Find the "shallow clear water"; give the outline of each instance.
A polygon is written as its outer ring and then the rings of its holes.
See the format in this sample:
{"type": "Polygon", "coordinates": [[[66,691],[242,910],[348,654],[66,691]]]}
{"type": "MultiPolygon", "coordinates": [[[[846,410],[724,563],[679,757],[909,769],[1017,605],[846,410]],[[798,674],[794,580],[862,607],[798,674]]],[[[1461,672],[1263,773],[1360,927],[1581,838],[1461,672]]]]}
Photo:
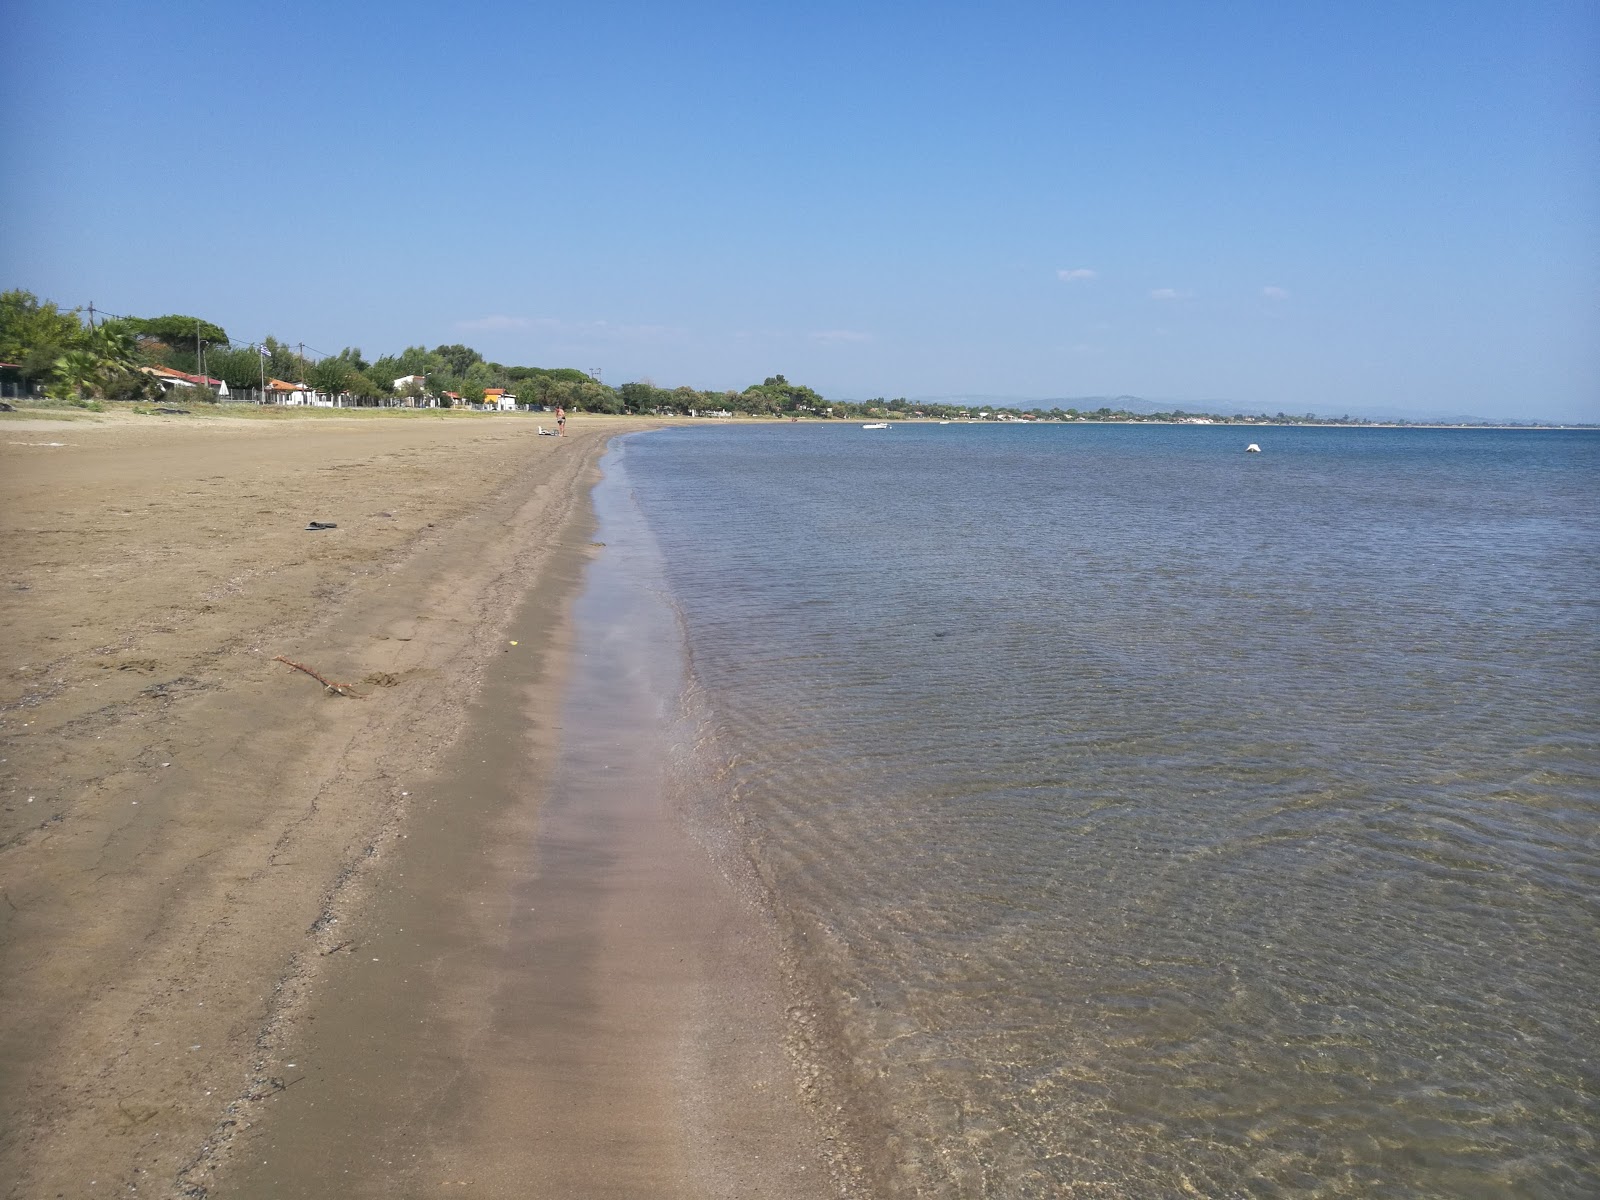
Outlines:
{"type": "Polygon", "coordinates": [[[670,429],[623,441],[604,485],[630,494],[660,552],[705,730],[693,771],[760,872],[798,965],[795,986],[824,1011],[811,1042],[880,1193],[931,1196],[1591,1196],[1600,1193],[1600,854],[1596,694],[1600,678],[1600,434],[1553,432],[1115,427],[904,426],[873,433],[854,426],[670,429]]]}

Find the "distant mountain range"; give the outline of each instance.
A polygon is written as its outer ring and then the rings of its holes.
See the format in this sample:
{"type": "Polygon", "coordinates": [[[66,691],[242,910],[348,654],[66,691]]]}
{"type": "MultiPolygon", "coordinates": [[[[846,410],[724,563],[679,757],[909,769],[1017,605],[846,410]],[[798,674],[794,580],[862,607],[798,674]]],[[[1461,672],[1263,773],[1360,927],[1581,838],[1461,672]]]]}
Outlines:
{"type": "Polygon", "coordinates": [[[1336,411],[1316,411],[1284,404],[1264,410],[1261,406],[1248,406],[1226,399],[1188,400],[1151,400],[1131,395],[1040,398],[1009,395],[975,394],[909,397],[911,402],[976,407],[1024,409],[1075,409],[1081,412],[1092,412],[1103,407],[1142,415],[1179,410],[1193,414],[1244,415],[1274,414],[1279,411],[1301,417],[1311,410],[1320,420],[1337,420],[1345,416],[1370,421],[1405,421],[1447,424],[1561,424],[1537,419],[1495,418],[1465,414],[1449,414],[1368,406],[1349,406],[1336,411]]]}
{"type": "Polygon", "coordinates": [[[1241,413],[1245,410],[1228,401],[1202,401],[1183,403],[1153,401],[1130,395],[1037,398],[1008,395],[976,394],[959,394],[942,396],[920,396],[908,398],[914,403],[957,405],[968,407],[1031,409],[1075,409],[1086,412],[1104,408],[1142,414],[1170,411],[1177,408],[1196,413],[1209,412],[1223,414],[1241,413]]]}

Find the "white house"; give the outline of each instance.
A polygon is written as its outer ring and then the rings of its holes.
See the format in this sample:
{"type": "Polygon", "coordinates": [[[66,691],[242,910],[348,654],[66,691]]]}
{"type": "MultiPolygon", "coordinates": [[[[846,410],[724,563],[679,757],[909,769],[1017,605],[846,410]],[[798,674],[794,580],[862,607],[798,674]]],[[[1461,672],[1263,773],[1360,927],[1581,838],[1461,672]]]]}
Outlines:
{"type": "Polygon", "coordinates": [[[156,379],[164,391],[170,391],[177,387],[207,387],[219,398],[227,398],[230,393],[225,381],[207,376],[191,374],[162,366],[148,366],[139,368],[142,372],[156,379]]]}
{"type": "Polygon", "coordinates": [[[515,411],[517,400],[515,395],[502,388],[486,388],[484,396],[484,407],[504,412],[515,411]]]}
{"type": "Polygon", "coordinates": [[[398,378],[393,381],[393,390],[399,398],[389,406],[414,407],[434,407],[438,403],[437,398],[426,393],[426,375],[412,374],[398,378]]]}
{"type": "Polygon", "coordinates": [[[310,406],[316,404],[316,394],[306,383],[293,383],[270,377],[266,384],[265,395],[268,402],[292,406],[310,406]]]}

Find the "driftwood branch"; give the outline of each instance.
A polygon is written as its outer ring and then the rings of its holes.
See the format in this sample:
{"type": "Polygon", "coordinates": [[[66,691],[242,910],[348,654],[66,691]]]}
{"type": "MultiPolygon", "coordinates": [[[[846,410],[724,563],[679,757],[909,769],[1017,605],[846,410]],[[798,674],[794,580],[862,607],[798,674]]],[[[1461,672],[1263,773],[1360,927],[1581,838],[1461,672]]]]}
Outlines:
{"type": "Polygon", "coordinates": [[[309,675],[325,686],[328,692],[348,698],[366,698],[355,690],[353,685],[334,682],[329,680],[310,667],[289,659],[282,655],[274,656],[273,661],[281,662],[293,668],[309,675]]]}

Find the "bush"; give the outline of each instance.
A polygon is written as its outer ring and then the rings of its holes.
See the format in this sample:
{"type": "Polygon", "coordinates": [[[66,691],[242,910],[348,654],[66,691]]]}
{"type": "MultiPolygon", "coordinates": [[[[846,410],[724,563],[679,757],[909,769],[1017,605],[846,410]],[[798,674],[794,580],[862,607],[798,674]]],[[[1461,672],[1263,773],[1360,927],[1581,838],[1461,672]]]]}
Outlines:
{"type": "Polygon", "coordinates": [[[155,379],[138,371],[125,371],[113,374],[106,382],[103,388],[105,398],[112,401],[135,402],[159,399],[162,393],[162,389],[155,379]]]}

